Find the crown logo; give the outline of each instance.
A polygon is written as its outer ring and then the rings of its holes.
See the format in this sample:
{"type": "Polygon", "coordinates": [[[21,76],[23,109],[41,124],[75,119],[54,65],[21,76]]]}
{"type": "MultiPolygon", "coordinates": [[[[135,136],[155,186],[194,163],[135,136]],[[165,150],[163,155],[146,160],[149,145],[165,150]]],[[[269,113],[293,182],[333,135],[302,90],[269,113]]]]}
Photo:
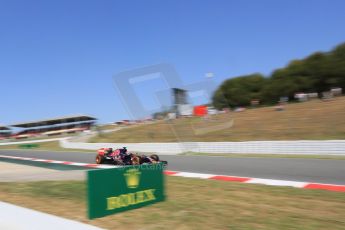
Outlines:
{"type": "Polygon", "coordinates": [[[139,184],[140,180],[140,176],[141,172],[137,169],[133,168],[128,170],[124,173],[125,179],[126,179],[127,187],[132,188],[137,188],[139,184]]]}

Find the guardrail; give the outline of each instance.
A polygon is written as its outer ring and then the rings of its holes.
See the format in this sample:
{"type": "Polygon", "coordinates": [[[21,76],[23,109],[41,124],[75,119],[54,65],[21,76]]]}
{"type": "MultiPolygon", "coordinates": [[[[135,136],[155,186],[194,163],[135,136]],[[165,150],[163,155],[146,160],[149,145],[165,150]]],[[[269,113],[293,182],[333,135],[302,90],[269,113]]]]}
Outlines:
{"type": "Polygon", "coordinates": [[[70,142],[66,139],[60,140],[60,145],[65,148],[79,149],[96,150],[103,147],[108,147],[119,148],[125,146],[131,151],[146,152],[153,152],[161,154],[178,154],[186,152],[213,153],[228,153],[251,154],[288,154],[333,155],[345,155],[345,140],[310,141],[305,140],[299,141],[258,141],[236,142],[192,142],[170,143],[84,143],[70,142]]]}

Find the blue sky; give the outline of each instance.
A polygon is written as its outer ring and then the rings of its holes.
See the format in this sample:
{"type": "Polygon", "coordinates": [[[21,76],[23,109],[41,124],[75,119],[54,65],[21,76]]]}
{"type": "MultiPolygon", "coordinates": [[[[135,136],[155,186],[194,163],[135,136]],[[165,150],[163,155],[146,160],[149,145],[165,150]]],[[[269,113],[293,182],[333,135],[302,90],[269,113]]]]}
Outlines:
{"type": "MultiPolygon", "coordinates": [[[[205,73],[214,72],[213,81],[217,84],[230,77],[257,72],[267,75],[277,68],[285,66],[290,60],[304,57],[315,51],[327,51],[345,40],[345,1],[289,0],[234,1],[230,0],[162,0],[96,1],[80,0],[36,1],[0,0],[0,76],[1,96],[0,123],[9,124],[21,121],[34,120],[78,113],[84,113],[96,116],[103,122],[132,118],[114,85],[112,77],[119,72],[160,63],[167,63],[174,66],[185,85],[205,80],[205,73]]],[[[138,84],[134,87],[140,98],[148,109],[159,109],[154,92],[166,88],[158,78],[138,84]]],[[[205,103],[205,98],[194,98],[193,103],[205,103]]]]}

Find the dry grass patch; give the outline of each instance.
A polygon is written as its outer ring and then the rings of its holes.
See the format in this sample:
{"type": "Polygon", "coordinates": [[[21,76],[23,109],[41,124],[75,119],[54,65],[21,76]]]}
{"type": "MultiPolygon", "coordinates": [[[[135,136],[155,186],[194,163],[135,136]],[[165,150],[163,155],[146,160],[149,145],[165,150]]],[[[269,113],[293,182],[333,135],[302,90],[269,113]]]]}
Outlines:
{"type": "Polygon", "coordinates": [[[101,136],[91,139],[92,142],[108,142],[112,143],[141,142],[167,142],[190,141],[238,141],[261,140],[312,140],[335,139],[345,139],[345,97],[340,97],[328,102],[324,102],[317,100],[303,103],[287,104],[285,111],[274,111],[274,107],[266,107],[254,109],[250,109],[243,112],[217,115],[209,119],[197,118],[185,118],[169,122],[165,121],[161,121],[154,124],[143,125],[135,127],[131,127],[112,133],[104,134],[101,136]]]}
{"type": "Polygon", "coordinates": [[[85,189],[85,182],[42,182],[20,183],[0,183],[0,199],[4,201],[88,223],[109,229],[344,229],[345,223],[345,193],[299,189],[284,187],[276,187],[195,179],[167,177],[167,201],[143,208],[90,221],[86,218],[85,189]]]}

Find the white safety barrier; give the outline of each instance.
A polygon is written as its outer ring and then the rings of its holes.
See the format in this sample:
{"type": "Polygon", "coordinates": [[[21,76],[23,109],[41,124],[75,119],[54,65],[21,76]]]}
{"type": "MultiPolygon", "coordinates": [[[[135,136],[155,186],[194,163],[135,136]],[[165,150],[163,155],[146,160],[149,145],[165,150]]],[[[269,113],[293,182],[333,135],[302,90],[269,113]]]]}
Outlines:
{"type": "Polygon", "coordinates": [[[0,229],[33,229],[37,230],[54,229],[62,229],[85,230],[101,230],[101,228],[71,220],[40,212],[3,202],[0,202],[0,229]]]}
{"type": "Polygon", "coordinates": [[[178,154],[186,152],[213,153],[228,153],[251,154],[311,154],[334,155],[345,155],[345,140],[310,141],[258,141],[236,142],[192,142],[170,143],[85,143],[69,142],[68,139],[60,140],[60,145],[65,148],[96,150],[105,147],[119,148],[126,146],[130,151],[147,152],[153,152],[163,154],[178,154]]]}

